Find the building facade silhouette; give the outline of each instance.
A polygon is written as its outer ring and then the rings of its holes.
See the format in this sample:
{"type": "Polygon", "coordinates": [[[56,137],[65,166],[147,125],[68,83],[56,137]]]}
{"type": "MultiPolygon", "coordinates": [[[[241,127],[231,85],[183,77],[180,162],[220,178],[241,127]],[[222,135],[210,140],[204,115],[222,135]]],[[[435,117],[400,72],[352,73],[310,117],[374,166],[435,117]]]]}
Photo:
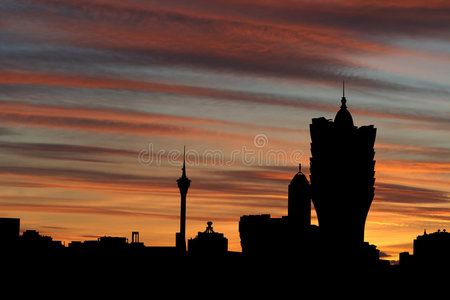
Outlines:
{"type": "Polygon", "coordinates": [[[228,239],[224,237],[223,233],[214,232],[211,221],[207,222],[207,229],[203,232],[198,232],[198,235],[194,238],[188,240],[188,252],[193,255],[210,256],[222,256],[228,253],[228,239]]]}
{"type": "Polygon", "coordinates": [[[273,218],[268,215],[241,216],[239,224],[242,251],[244,255],[266,255],[315,257],[323,261],[352,260],[356,261],[377,262],[379,258],[379,252],[374,245],[364,242],[364,233],[365,223],[374,195],[374,147],[376,131],[373,125],[358,127],[354,126],[353,119],[347,108],[345,95],[341,100],[341,106],[333,121],[322,117],[313,119],[310,128],[311,139],[310,182],[301,171],[301,165],[288,186],[288,216],[273,218]],[[318,227],[311,224],[311,200],[314,205],[318,220],[318,227]]]}
{"type": "Polygon", "coordinates": [[[303,232],[308,230],[311,224],[311,186],[305,175],[302,172],[301,168],[301,164],[299,164],[299,172],[295,174],[288,186],[288,218],[290,225],[290,227],[299,232],[303,232]]]}
{"type": "Polygon", "coordinates": [[[438,230],[433,233],[428,233],[424,230],[424,234],[416,237],[413,242],[413,255],[408,252],[403,252],[399,254],[400,266],[405,269],[412,269],[410,268],[421,269],[425,268],[434,269],[440,268],[443,269],[450,267],[450,233],[443,229],[442,231],[438,230]]]}
{"type": "Polygon", "coordinates": [[[376,130],[373,125],[358,127],[354,126],[352,117],[346,106],[346,99],[343,95],[341,102],[341,106],[333,121],[322,118],[313,119],[310,126],[311,142],[310,174],[312,190],[312,199],[317,215],[320,229],[323,235],[327,235],[330,240],[336,237],[348,245],[358,245],[364,242],[364,235],[365,223],[374,195],[375,170],[374,149],[376,130]]]}
{"type": "Polygon", "coordinates": [[[20,219],[16,218],[0,218],[0,246],[1,248],[13,246],[17,244],[19,240],[20,228],[20,219]]]}

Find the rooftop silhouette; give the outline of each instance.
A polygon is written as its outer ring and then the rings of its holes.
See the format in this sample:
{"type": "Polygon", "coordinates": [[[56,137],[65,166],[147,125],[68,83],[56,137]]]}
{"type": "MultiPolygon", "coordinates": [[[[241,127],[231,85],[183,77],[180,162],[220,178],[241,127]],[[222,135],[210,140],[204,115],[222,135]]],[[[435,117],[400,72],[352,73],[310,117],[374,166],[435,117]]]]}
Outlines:
{"type": "Polygon", "coordinates": [[[439,228],[435,233],[427,233],[425,230],[423,235],[417,236],[413,243],[413,255],[408,252],[403,252],[399,254],[400,266],[410,271],[413,269],[423,271],[423,269],[433,269],[438,268],[444,269],[450,267],[450,234],[444,228],[441,232],[439,228]]]}
{"type": "Polygon", "coordinates": [[[212,225],[213,224],[210,220],[207,224],[206,230],[203,232],[198,232],[198,234],[195,238],[188,240],[188,249],[189,253],[196,255],[211,256],[220,256],[225,255],[228,251],[228,241],[223,234],[214,231],[212,225]]]}

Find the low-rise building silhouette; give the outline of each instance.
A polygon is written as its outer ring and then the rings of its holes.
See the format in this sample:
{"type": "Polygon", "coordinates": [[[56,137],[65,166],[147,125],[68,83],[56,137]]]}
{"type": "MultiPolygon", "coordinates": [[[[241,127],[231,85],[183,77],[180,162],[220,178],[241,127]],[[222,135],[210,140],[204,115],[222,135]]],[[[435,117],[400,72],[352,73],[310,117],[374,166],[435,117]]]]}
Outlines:
{"type": "Polygon", "coordinates": [[[61,241],[54,241],[52,237],[40,235],[38,231],[34,230],[27,230],[19,237],[19,242],[20,248],[25,250],[30,249],[37,250],[56,249],[60,249],[65,248],[61,241]]]}
{"type": "Polygon", "coordinates": [[[141,242],[139,242],[139,232],[132,232],[132,240],[130,244],[127,237],[118,237],[106,236],[98,237],[97,240],[89,240],[81,242],[82,241],[73,241],[69,243],[68,247],[72,249],[107,249],[112,250],[134,248],[143,248],[146,246],[141,242]]]}
{"type": "Polygon", "coordinates": [[[128,240],[128,239],[124,237],[120,237],[102,236],[104,237],[100,237],[96,240],[89,240],[82,242],[78,241],[74,241],[68,244],[69,248],[76,248],[81,249],[79,248],[90,249],[123,249],[129,247],[128,240]]]}
{"type": "Polygon", "coordinates": [[[20,218],[0,218],[0,250],[19,250],[40,251],[48,249],[60,249],[65,248],[61,241],[54,241],[52,237],[39,234],[39,232],[35,230],[26,230],[20,235],[20,218]]]}
{"type": "Polygon", "coordinates": [[[430,234],[425,231],[423,235],[417,236],[413,243],[413,255],[408,252],[403,252],[399,254],[400,266],[405,269],[416,268],[420,269],[425,268],[435,268],[450,267],[450,233],[443,229],[430,234]]]}
{"type": "Polygon", "coordinates": [[[288,217],[277,218],[273,218],[268,214],[263,214],[261,215],[246,215],[241,217],[239,223],[239,229],[242,251],[246,256],[270,256],[276,254],[280,254],[288,248],[286,244],[291,240],[291,237],[289,231],[288,217]]]}
{"type": "Polygon", "coordinates": [[[198,235],[194,238],[188,240],[188,252],[193,255],[212,256],[219,256],[227,254],[228,250],[228,239],[224,237],[223,233],[218,233],[213,230],[212,223],[211,221],[207,222],[207,229],[203,232],[198,232],[198,235]]]}

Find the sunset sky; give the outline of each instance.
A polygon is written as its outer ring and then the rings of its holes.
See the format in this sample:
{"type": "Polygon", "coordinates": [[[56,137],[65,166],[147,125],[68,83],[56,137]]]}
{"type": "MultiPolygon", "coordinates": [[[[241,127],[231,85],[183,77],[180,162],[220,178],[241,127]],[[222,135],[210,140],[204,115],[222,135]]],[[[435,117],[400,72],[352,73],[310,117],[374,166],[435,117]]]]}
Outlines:
{"type": "MultiPolygon", "coordinates": [[[[103,235],[131,237],[131,231],[140,231],[140,239],[148,246],[173,246],[179,226],[179,194],[175,179],[180,177],[183,145],[187,148],[187,175],[192,181],[187,204],[187,237],[192,238],[211,220],[215,230],[225,234],[233,251],[241,251],[238,227],[239,216],[265,213],[277,217],[287,215],[287,187],[301,162],[305,174],[309,175],[310,142],[309,125],[314,117],[333,119],[339,108],[344,79],[347,104],[357,126],[373,124],[378,129],[375,147],[376,192],[366,225],[365,240],[376,245],[387,259],[396,260],[400,251],[412,251],[412,240],[420,234],[450,227],[450,1],[393,1],[207,0],[1,0],[0,6],[0,217],[21,217],[21,231],[32,229],[66,243],[75,240],[91,240],[103,235]]],[[[318,223],[313,211],[313,225],[318,223]]]]}

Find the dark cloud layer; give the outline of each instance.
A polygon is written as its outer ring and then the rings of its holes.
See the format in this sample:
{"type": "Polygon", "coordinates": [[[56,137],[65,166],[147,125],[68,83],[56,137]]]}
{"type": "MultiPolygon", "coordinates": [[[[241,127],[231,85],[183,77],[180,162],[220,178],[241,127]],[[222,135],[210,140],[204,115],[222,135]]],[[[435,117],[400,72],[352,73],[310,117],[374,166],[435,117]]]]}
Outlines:
{"type": "MultiPolygon", "coordinates": [[[[59,47],[66,45],[68,51],[52,51],[51,46],[44,49],[37,48],[17,57],[22,63],[33,62],[27,66],[51,64],[53,69],[69,64],[86,63],[91,57],[97,67],[99,63],[119,65],[169,65],[248,73],[334,83],[336,78],[345,79],[362,88],[424,92],[414,86],[376,79],[362,75],[366,67],[341,59],[341,54],[401,52],[398,45],[393,46],[386,36],[396,36],[420,38],[448,37],[449,10],[448,6],[433,7],[425,6],[401,6],[377,4],[361,5],[354,3],[340,4],[336,2],[321,4],[310,2],[255,2],[189,1],[189,5],[179,1],[172,1],[162,4],[158,1],[125,3],[116,1],[24,1],[4,12],[5,24],[10,24],[15,16],[34,21],[35,27],[22,27],[6,26],[6,30],[30,30],[17,35],[29,41],[41,37],[41,42],[59,47]],[[107,51],[103,56],[98,50],[107,51]]],[[[8,64],[13,63],[16,50],[6,54],[8,64]]]]}
{"type": "Polygon", "coordinates": [[[376,196],[379,201],[384,201],[388,203],[394,202],[395,203],[427,204],[437,203],[446,204],[450,204],[450,199],[446,192],[430,189],[396,184],[382,183],[376,183],[376,196]]]}

